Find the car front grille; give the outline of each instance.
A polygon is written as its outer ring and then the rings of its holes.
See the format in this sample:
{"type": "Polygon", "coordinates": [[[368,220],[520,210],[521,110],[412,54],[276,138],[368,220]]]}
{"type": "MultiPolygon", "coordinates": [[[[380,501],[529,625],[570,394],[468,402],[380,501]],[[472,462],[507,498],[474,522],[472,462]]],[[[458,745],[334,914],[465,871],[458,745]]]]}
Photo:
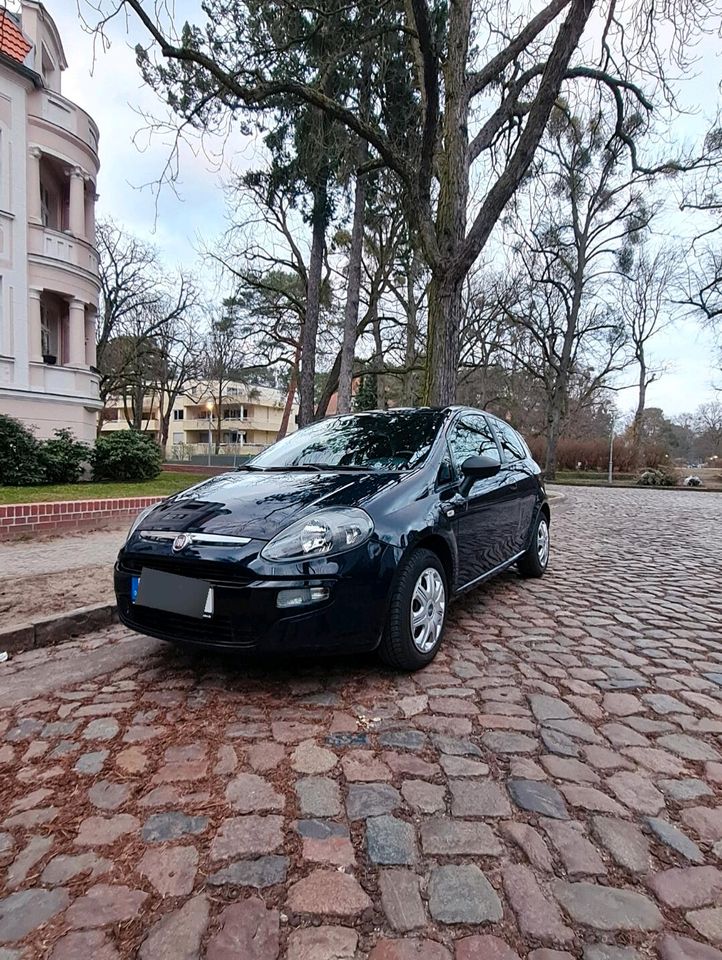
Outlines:
{"type": "Polygon", "coordinates": [[[231,617],[223,615],[200,619],[132,604],[128,598],[121,598],[119,603],[121,618],[127,625],[164,639],[175,640],[185,643],[224,649],[253,649],[256,645],[256,635],[232,621],[231,617]]]}
{"type": "Polygon", "coordinates": [[[206,581],[215,585],[222,585],[228,587],[245,587],[250,582],[250,578],[243,575],[242,568],[234,568],[228,563],[222,563],[211,561],[183,560],[173,557],[156,557],[124,556],[119,562],[118,566],[120,571],[124,573],[137,576],[141,574],[143,567],[206,581]]]}

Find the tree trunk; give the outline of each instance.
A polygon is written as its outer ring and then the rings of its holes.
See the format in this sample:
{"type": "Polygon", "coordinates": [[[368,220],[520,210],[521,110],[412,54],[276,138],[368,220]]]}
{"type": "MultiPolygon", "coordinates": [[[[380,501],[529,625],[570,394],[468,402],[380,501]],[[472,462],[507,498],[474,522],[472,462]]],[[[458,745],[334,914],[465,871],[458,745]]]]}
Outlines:
{"type": "Polygon", "coordinates": [[[638,384],[638,400],[632,425],[632,443],[633,465],[638,468],[641,461],[643,424],[646,400],[646,392],[647,386],[646,379],[647,375],[646,364],[643,357],[639,358],[640,370],[638,384]]]}
{"type": "MultiPolygon", "coordinates": [[[[347,291],[344,319],[343,337],[337,396],[337,412],[341,414],[349,413],[351,408],[353,369],[360,296],[361,274],[362,267],[366,193],[364,175],[356,175],[353,224],[348,266],[347,291]]],[[[364,141],[359,152],[359,163],[363,162],[368,151],[364,141]]]]}
{"type": "Polygon", "coordinates": [[[215,454],[218,455],[220,451],[222,423],[222,408],[223,386],[222,378],[219,382],[218,398],[216,408],[216,416],[217,420],[216,435],[214,449],[215,454]]]}
{"type": "Polygon", "coordinates": [[[417,372],[412,369],[416,360],[416,343],[418,335],[418,312],[415,285],[419,274],[420,264],[418,255],[413,253],[406,280],[407,292],[407,318],[404,359],[405,372],[404,377],[404,402],[409,406],[414,406],[418,400],[417,379],[417,372]]]}
{"type": "Polygon", "coordinates": [[[450,282],[434,275],[429,286],[428,328],[429,326],[424,399],[426,403],[433,406],[444,406],[454,403],[459,361],[461,320],[463,308],[463,280],[450,282]]]}
{"type": "Polygon", "coordinates": [[[545,479],[551,481],[555,479],[557,467],[557,446],[562,415],[562,411],[560,405],[560,397],[557,393],[552,399],[551,408],[549,412],[547,422],[548,426],[546,451],[544,473],[545,479]]]}
{"type": "Polygon", "coordinates": [[[316,354],[325,235],[327,222],[327,179],[325,174],[315,190],[312,217],[312,243],[308,274],[306,311],[303,329],[301,359],[299,426],[305,426],[314,421],[314,407],[316,354]]]}
{"type": "Polygon", "coordinates": [[[299,365],[301,349],[300,337],[295,350],[294,360],[291,370],[286,400],[283,414],[281,424],[278,431],[276,439],[279,440],[286,436],[288,429],[292,409],[297,387],[299,365]]]}

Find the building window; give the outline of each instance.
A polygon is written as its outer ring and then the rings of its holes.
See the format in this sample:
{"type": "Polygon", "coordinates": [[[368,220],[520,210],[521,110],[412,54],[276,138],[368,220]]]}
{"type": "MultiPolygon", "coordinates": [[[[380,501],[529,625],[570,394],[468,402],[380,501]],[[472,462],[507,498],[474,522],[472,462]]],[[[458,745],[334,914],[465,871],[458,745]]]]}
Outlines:
{"type": "Polygon", "coordinates": [[[236,420],[245,419],[247,414],[245,407],[234,407],[230,408],[227,408],[224,413],[224,418],[236,420]]]}
{"type": "Polygon", "coordinates": [[[184,442],[184,436],[183,432],[173,432],[173,444],[180,444],[184,442]]]}
{"type": "Polygon", "coordinates": [[[184,409],[178,409],[173,411],[173,421],[179,421],[184,419],[184,409]]]}

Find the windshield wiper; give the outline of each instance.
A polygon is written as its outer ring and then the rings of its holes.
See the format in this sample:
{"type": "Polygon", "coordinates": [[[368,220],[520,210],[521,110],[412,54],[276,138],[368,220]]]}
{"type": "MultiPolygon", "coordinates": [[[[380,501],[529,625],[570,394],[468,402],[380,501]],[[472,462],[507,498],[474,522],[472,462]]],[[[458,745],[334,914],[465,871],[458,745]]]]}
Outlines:
{"type": "Polygon", "coordinates": [[[299,464],[297,465],[283,465],[269,466],[261,468],[269,472],[304,471],[319,472],[320,466],[313,464],[299,464]]]}
{"type": "Polygon", "coordinates": [[[263,471],[264,469],[263,467],[255,466],[251,464],[246,463],[235,466],[236,472],[241,471],[263,471]]]}

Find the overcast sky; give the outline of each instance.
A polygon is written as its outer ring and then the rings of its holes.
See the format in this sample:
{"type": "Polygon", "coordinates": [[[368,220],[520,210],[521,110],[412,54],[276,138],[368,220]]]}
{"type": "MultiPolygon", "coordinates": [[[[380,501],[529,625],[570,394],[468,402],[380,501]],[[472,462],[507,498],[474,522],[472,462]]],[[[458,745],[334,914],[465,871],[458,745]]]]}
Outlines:
{"type": "MultiPolygon", "coordinates": [[[[157,199],[145,185],[158,180],[170,153],[171,136],[145,136],[142,111],[157,115],[162,111],[155,95],[142,84],[135,61],[134,43],[147,40],[134,21],[113,23],[110,28],[111,48],[104,52],[81,27],[75,0],[44,0],[59,29],[69,65],[63,76],[63,93],[86,109],[99,124],[101,166],[98,213],[102,217],[111,216],[136,234],[156,244],[169,265],[182,264],[205,273],[206,285],[210,290],[215,282],[209,267],[200,268],[197,250],[219,238],[225,227],[225,208],[222,184],[228,169],[200,151],[182,147],[177,195],[166,185],[157,199]]],[[[649,389],[647,405],[661,406],[669,416],[689,411],[714,396],[713,383],[722,386],[718,355],[711,335],[702,330],[698,321],[692,317],[680,320],[672,329],[661,333],[655,344],[653,360],[669,368],[661,380],[649,389]]],[[[698,137],[715,105],[708,95],[720,82],[720,59],[712,42],[702,46],[697,78],[688,85],[684,93],[691,110],[678,127],[686,142],[698,137]]],[[[259,166],[264,158],[255,140],[235,135],[227,146],[224,161],[237,169],[259,166]]],[[[195,0],[175,0],[176,17],[200,21],[200,3],[195,0]]],[[[684,235],[688,226],[673,205],[666,218],[671,235],[684,235]]],[[[619,405],[624,411],[634,404],[632,389],[619,393],[619,405]]]]}

